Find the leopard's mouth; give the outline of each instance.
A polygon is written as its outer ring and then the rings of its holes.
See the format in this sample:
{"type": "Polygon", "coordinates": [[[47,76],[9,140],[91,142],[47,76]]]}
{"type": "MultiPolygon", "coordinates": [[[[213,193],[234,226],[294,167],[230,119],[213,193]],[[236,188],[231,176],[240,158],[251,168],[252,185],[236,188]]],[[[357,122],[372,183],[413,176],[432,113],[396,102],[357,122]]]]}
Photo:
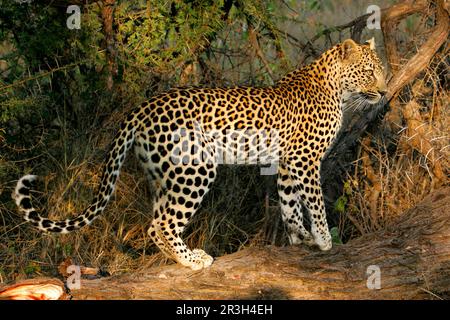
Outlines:
{"type": "Polygon", "coordinates": [[[376,104],[381,100],[383,96],[380,92],[374,91],[366,91],[364,92],[360,92],[360,94],[365,100],[367,102],[370,104],[376,104]]]}

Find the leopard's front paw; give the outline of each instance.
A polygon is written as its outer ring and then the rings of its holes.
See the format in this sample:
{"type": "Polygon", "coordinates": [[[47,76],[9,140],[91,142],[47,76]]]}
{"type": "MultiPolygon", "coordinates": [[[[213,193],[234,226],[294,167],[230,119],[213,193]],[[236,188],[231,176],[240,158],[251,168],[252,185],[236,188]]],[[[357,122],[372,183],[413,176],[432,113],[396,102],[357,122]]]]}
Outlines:
{"type": "Polygon", "coordinates": [[[317,230],[311,230],[313,231],[314,243],[323,251],[327,251],[331,249],[332,247],[332,239],[330,234],[328,230],[321,230],[315,231],[317,230]]]}
{"type": "Polygon", "coordinates": [[[214,258],[206,253],[204,250],[198,249],[194,249],[193,252],[197,257],[203,264],[203,268],[205,268],[211,266],[214,260],[214,258]]]}
{"type": "Polygon", "coordinates": [[[201,269],[209,267],[213,263],[214,259],[204,251],[200,249],[194,249],[191,253],[190,257],[186,259],[180,260],[179,261],[181,264],[192,269],[193,270],[201,270],[201,269]]]}

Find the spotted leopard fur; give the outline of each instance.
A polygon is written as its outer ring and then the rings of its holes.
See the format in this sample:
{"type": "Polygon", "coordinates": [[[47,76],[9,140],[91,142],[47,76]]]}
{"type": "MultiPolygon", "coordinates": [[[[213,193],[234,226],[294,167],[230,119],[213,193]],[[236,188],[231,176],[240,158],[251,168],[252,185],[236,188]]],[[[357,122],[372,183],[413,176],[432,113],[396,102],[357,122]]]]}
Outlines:
{"type": "Polygon", "coordinates": [[[283,220],[287,227],[290,244],[316,244],[321,250],[330,250],[332,243],[327,224],[323,197],[320,184],[320,164],[323,156],[335,137],[341,125],[343,102],[351,96],[361,96],[370,104],[378,103],[386,89],[381,63],[374,50],[374,41],[360,45],[351,40],[346,40],[325,52],[314,62],[290,73],[273,86],[261,88],[245,87],[223,88],[196,88],[174,89],[154,97],[133,111],[122,124],[109,151],[98,191],[90,206],[76,218],[59,221],[53,221],[40,215],[32,205],[30,194],[31,183],[36,177],[28,174],[19,180],[14,192],[14,198],[25,219],[40,230],[59,233],[71,232],[91,223],[103,211],[111,197],[127,152],[133,147],[143,168],[155,187],[154,218],[148,233],[162,251],[180,263],[195,270],[211,265],[213,258],[200,249],[190,250],[181,238],[181,233],[190,219],[195,213],[216,176],[219,140],[226,156],[225,163],[240,161],[233,151],[240,150],[249,158],[251,152],[257,159],[261,154],[261,150],[243,142],[255,139],[255,131],[276,131],[278,142],[278,186],[283,220]],[[194,144],[186,148],[176,143],[175,133],[186,129],[189,135],[196,138],[194,144]],[[310,213],[311,232],[303,226],[303,211],[310,213]],[[195,159],[191,156],[206,153],[210,157],[195,159]],[[226,136],[230,131],[236,133],[237,139],[226,136]]]}

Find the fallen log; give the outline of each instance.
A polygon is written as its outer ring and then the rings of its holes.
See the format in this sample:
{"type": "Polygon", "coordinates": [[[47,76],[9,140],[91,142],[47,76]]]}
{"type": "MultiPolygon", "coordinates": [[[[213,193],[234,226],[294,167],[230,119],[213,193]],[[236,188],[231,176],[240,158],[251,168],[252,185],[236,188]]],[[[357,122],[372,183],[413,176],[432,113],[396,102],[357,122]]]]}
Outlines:
{"type": "Polygon", "coordinates": [[[179,265],[160,266],[120,275],[91,280],[81,279],[79,289],[72,289],[68,295],[63,293],[64,285],[59,279],[31,279],[8,286],[0,286],[0,299],[53,299],[60,295],[61,299],[263,299],[450,299],[450,186],[434,192],[417,205],[400,216],[396,222],[376,232],[362,236],[343,245],[335,245],[330,252],[321,252],[301,246],[278,247],[272,246],[247,248],[235,253],[218,258],[210,268],[199,271],[192,271],[179,265]]]}
{"type": "Polygon", "coordinates": [[[81,280],[81,289],[70,291],[74,299],[430,299],[450,297],[450,187],[434,192],[418,205],[404,213],[396,223],[376,232],[351,241],[344,245],[336,246],[329,252],[321,252],[303,247],[278,247],[272,246],[247,248],[235,253],[218,258],[210,268],[200,271],[192,271],[179,265],[173,265],[156,267],[134,273],[92,280],[81,280]],[[377,267],[380,272],[379,290],[373,280],[377,267]]]}

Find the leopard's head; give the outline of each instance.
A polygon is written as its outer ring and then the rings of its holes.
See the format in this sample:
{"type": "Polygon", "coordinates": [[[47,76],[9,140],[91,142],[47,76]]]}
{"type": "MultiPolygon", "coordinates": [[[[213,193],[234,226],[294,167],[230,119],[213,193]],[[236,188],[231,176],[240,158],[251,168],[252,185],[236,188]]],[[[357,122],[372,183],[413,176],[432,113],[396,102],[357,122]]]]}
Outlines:
{"type": "Polygon", "coordinates": [[[370,104],[377,104],[387,92],[387,88],[383,71],[383,66],[381,61],[378,57],[375,50],[375,42],[373,38],[362,44],[358,44],[350,39],[346,40],[340,45],[341,67],[341,83],[345,97],[357,96],[370,104]]]}

